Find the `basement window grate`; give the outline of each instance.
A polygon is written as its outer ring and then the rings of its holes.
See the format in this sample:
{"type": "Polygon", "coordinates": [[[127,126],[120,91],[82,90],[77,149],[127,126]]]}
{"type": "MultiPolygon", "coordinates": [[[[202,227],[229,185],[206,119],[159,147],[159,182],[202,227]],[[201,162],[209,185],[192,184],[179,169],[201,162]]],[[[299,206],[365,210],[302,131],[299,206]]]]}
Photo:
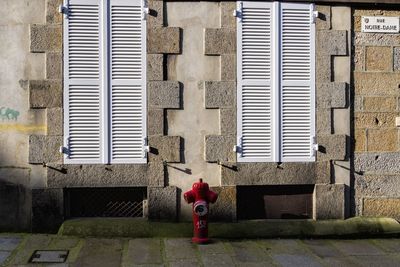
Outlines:
{"type": "Polygon", "coordinates": [[[65,190],[66,204],[66,218],[87,217],[144,217],[144,202],[146,198],[146,193],[147,191],[145,187],[126,187],[122,188],[70,188],[65,190]]]}

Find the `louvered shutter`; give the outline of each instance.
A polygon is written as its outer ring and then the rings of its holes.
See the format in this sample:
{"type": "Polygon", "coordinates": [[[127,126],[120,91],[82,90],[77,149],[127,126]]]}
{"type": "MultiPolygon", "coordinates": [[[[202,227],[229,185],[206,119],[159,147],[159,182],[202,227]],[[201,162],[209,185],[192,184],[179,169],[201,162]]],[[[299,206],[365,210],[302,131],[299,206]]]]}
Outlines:
{"type": "Polygon", "coordinates": [[[281,37],[281,146],[281,161],[314,161],[315,157],[313,151],[313,143],[315,119],[314,108],[315,103],[314,94],[315,90],[314,65],[315,49],[314,47],[315,25],[312,21],[313,5],[307,4],[302,4],[282,3],[280,13],[281,37]]]}
{"type": "Polygon", "coordinates": [[[65,153],[65,163],[102,163],[104,160],[104,152],[103,148],[104,138],[104,111],[103,94],[104,90],[103,79],[103,59],[104,46],[103,48],[102,12],[100,0],[68,0],[68,13],[65,17],[64,24],[64,132],[64,145],[67,150],[65,153]]]}
{"type": "Polygon", "coordinates": [[[272,161],[273,157],[273,151],[272,147],[273,139],[272,111],[274,107],[273,99],[274,95],[272,89],[272,60],[272,12],[273,4],[269,2],[243,2],[238,4],[241,13],[237,21],[237,43],[238,49],[237,66],[237,82],[238,90],[237,101],[238,113],[237,117],[238,133],[238,161],[254,162],[261,161],[272,161]]]}
{"type": "Polygon", "coordinates": [[[110,115],[111,163],[133,163],[146,162],[144,149],[146,133],[146,68],[145,64],[146,46],[146,21],[142,19],[142,5],[140,0],[111,0],[110,15],[110,63],[111,71],[110,75],[111,91],[110,104],[111,110],[110,115]]]}

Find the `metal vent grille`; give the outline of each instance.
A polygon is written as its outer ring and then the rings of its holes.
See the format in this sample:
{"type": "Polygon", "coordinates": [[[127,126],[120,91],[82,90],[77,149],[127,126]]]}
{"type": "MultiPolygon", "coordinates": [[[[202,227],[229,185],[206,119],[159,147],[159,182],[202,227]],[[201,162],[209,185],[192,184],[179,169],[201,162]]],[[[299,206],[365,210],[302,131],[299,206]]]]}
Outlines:
{"type": "Polygon", "coordinates": [[[134,188],[76,188],[66,189],[66,214],[68,218],[79,217],[143,217],[143,202],[146,198],[146,187],[136,187],[134,188]]]}

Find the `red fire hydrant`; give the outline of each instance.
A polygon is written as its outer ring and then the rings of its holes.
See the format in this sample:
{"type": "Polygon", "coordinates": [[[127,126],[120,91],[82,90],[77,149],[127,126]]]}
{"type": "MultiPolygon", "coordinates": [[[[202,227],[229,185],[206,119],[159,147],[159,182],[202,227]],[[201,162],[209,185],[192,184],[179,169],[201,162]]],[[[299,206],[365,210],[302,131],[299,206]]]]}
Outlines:
{"type": "Polygon", "coordinates": [[[193,203],[193,208],[192,206],[193,214],[194,237],[192,238],[192,242],[202,244],[209,242],[208,235],[208,221],[209,203],[215,203],[218,197],[218,194],[210,190],[208,183],[204,183],[200,177],[199,182],[193,184],[192,189],[184,193],[184,198],[187,203],[193,203]]]}

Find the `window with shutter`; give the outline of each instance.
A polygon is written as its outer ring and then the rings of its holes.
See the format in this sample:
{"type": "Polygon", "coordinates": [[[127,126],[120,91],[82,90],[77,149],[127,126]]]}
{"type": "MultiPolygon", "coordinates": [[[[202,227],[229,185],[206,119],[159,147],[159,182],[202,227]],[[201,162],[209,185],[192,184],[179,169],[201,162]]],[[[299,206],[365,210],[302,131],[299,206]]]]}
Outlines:
{"type": "Polygon", "coordinates": [[[64,143],[65,163],[146,163],[145,147],[146,129],[146,23],[143,18],[143,6],[141,0],[67,0],[64,19],[64,143]]]}
{"type": "Polygon", "coordinates": [[[256,2],[244,1],[238,3],[237,33],[237,51],[238,95],[237,99],[238,115],[238,162],[278,162],[311,161],[315,160],[313,148],[315,125],[314,103],[315,85],[314,76],[315,68],[314,64],[315,50],[314,45],[315,27],[313,21],[314,6],[310,4],[299,4],[272,2],[256,2]]]}

